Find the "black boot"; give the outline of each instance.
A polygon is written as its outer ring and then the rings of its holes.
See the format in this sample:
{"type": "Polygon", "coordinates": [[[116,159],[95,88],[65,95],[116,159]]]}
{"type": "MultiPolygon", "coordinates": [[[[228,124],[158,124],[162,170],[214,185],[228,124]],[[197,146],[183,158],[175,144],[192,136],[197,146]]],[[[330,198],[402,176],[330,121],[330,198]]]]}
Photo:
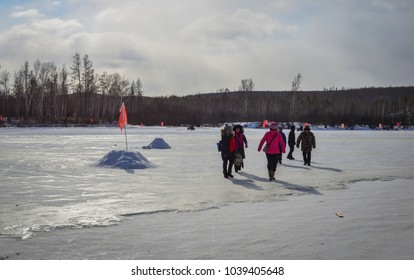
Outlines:
{"type": "Polygon", "coordinates": [[[235,176],[232,175],[233,163],[230,163],[228,168],[228,172],[227,173],[228,177],[232,178],[235,176]]]}

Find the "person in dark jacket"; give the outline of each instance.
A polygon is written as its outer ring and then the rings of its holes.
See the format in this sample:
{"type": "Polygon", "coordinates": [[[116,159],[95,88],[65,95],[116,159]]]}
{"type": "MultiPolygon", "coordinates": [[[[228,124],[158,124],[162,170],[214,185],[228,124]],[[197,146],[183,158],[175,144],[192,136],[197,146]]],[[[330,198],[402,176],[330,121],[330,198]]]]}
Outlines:
{"type": "Polygon", "coordinates": [[[224,127],[221,131],[221,155],[223,162],[223,174],[225,178],[231,178],[235,177],[231,174],[234,163],[234,159],[236,150],[236,144],[234,136],[234,133],[231,125],[226,123],[224,127]]]}
{"type": "Polygon", "coordinates": [[[301,148],[303,155],[304,165],[306,165],[311,166],[310,161],[311,163],[311,151],[316,148],[316,142],[314,134],[311,131],[310,133],[310,129],[309,125],[304,126],[304,130],[299,136],[297,140],[297,144],[296,145],[298,149],[300,144],[301,144],[301,148]]]}
{"type": "MultiPolygon", "coordinates": [[[[279,125],[278,127],[278,131],[282,136],[283,141],[285,145],[286,148],[286,136],[284,132],[283,133],[283,129],[282,125],[279,125]]],[[[279,159],[279,164],[282,164],[282,154],[280,154],[279,159]]]]}
{"type": "Polygon", "coordinates": [[[294,148],[296,144],[295,131],[295,126],[293,125],[289,128],[291,129],[288,136],[288,140],[289,152],[287,158],[291,160],[294,160],[293,154],[294,148]]]}
{"type": "Polygon", "coordinates": [[[237,166],[237,162],[235,165],[235,172],[237,172],[241,170],[241,168],[244,168],[245,151],[244,149],[248,147],[248,144],[246,136],[244,134],[244,129],[241,125],[237,125],[233,127],[235,142],[236,142],[236,146],[237,154],[238,152],[241,156],[243,160],[241,164],[241,166],[237,166]]]}

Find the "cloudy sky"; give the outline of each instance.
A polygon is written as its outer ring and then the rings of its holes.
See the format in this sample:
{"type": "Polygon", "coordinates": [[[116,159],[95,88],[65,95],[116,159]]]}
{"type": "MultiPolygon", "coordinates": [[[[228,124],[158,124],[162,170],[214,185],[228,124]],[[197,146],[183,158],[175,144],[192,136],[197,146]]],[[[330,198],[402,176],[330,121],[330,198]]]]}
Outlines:
{"type": "Polygon", "coordinates": [[[294,76],[301,72],[303,78],[301,89],[306,90],[322,90],[329,87],[348,88],[371,86],[414,86],[414,1],[408,0],[182,0],[0,0],[0,66],[13,74],[27,59],[31,65],[37,59],[43,62],[52,62],[59,67],[63,66],[70,67],[75,52],[89,56],[97,73],[119,73],[131,81],[140,78],[143,84],[144,95],[181,95],[197,93],[214,92],[222,88],[237,90],[243,79],[250,78],[254,81],[256,90],[289,90],[294,76]]]}

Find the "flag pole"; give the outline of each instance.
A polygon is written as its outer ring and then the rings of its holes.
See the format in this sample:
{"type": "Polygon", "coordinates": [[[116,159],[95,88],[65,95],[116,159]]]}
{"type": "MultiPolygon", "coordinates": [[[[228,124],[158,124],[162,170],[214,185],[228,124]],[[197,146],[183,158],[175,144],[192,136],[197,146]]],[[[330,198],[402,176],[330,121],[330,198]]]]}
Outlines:
{"type": "Polygon", "coordinates": [[[126,126],[124,127],[125,133],[125,138],[126,146],[126,150],[128,150],[127,136],[126,131],[126,126]]]}
{"type": "Polygon", "coordinates": [[[125,129],[125,134],[126,150],[128,150],[127,136],[126,129],[127,119],[127,115],[125,105],[123,101],[121,107],[119,111],[120,113],[119,117],[118,124],[122,132],[122,129],[125,129]]]}

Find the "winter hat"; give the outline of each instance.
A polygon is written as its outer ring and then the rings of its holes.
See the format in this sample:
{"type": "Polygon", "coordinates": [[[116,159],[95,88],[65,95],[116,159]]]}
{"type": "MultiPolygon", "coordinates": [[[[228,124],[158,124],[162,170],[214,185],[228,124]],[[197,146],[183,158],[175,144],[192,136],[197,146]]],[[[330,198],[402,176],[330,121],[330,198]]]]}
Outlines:
{"type": "Polygon", "coordinates": [[[277,128],[277,123],[275,122],[271,122],[270,127],[268,127],[272,130],[276,130],[277,128]]]}
{"type": "Polygon", "coordinates": [[[230,124],[226,123],[225,122],[224,128],[226,132],[230,132],[232,128],[232,126],[230,124]]]}

